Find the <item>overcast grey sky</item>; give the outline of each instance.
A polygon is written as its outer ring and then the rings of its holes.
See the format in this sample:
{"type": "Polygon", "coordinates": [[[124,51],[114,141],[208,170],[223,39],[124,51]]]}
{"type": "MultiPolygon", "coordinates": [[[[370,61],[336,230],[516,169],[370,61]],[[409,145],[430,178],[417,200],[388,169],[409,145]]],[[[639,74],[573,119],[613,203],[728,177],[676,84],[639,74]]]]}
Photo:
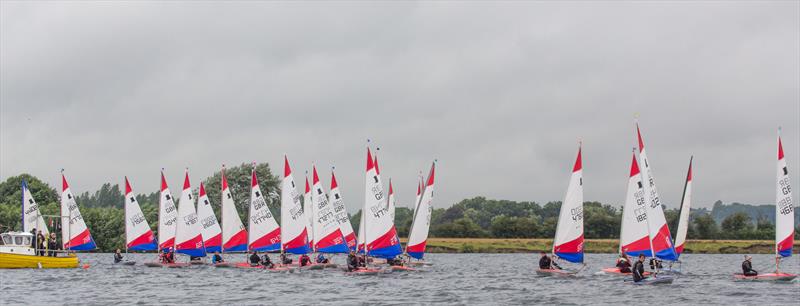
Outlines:
{"type": "Polygon", "coordinates": [[[620,205],[624,198],[632,147],[635,143],[634,116],[637,112],[662,199],[673,209],[680,200],[688,159],[695,155],[694,207],[708,207],[716,200],[773,204],[775,195],[776,128],[781,125],[793,184],[800,185],[800,5],[797,1],[759,2],[470,2],[407,3],[393,2],[170,2],[166,3],[1,1],[0,17],[0,180],[26,171],[59,187],[59,169],[65,168],[74,192],[94,191],[104,182],[122,183],[124,174],[130,177],[137,192],[156,191],[160,167],[166,167],[170,185],[179,190],[184,166],[189,167],[195,184],[219,169],[222,163],[269,162],[279,174],[284,152],[299,175],[316,160],[326,187],[330,181],[329,167],[334,163],[347,206],[353,211],[363,203],[364,140],[371,137],[379,147],[383,178],[393,177],[401,206],[414,198],[416,174],[438,158],[435,207],[445,207],[470,196],[545,202],[563,198],[580,138],[584,145],[585,198],[620,205]]]}

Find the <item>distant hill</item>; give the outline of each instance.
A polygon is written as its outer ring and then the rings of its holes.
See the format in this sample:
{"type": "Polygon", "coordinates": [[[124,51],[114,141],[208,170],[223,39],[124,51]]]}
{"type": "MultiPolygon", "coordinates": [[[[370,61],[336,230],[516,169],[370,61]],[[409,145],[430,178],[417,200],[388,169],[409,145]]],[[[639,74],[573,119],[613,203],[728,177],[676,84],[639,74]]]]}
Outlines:
{"type": "MultiPolygon", "coordinates": [[[[693,210],[694,213],[709,213],[715,221],[719,224],[727,217],[735,213],[742,212],[750,216],[751,220],[755,223],[760,219],[765,219],[774,224],[775,216],[775,205],[755,205],[738,203],[736,202],[728,204],[723,204],[722,201],[716,201],[710,212],[706,209],[693,210]]],[[[800,224],[800,214],[797,213],[797,209],[795,209],[795,224],[800,224]]]]}

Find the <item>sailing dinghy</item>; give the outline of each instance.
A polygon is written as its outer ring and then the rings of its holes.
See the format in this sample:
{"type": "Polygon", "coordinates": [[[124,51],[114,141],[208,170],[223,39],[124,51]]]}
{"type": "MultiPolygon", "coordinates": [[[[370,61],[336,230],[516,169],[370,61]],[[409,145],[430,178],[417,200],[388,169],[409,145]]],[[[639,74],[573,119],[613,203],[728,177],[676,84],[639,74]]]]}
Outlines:
{"type": "Polygon", "coordinates": [[[746,276],[740,273],[734,274],[734,280],[761,281],[791,281],[797,278],[797,274],[788,273],[779,271],[781,259],[792,256],[792,249],[794,241],[794,206],[791,192],[790,181],[787,164],[784,155],[779,128],[778,143],[778,155],[777,168],[776,191],[776,220],[775,224],[776,228],[775,253],[775,273],[770,273],[760,274],[753,276],[746,276]]]}
{"type": "Polygon", "coordinates": [[[178,220],[176,229],[174,251],[183,254],[190,256],[190,261],[188,264],[182,263],[173,263],[166,266],[176,268],[185,266],[196,262],[195,258],[205,257],[206,253],[201,232],[201,227],[197,213],[195,209],[195,202],[192,194],[188,171],[188,168],[185,172],[185,176],[182,194],[178,204],[178,220]]]}
{"type": "Polygon", "coordinates": [[[62,170],[62,185],[61,206],[62,226],[62,237],[69,237],[63,240],[63,247],[65,250],[76,251],[86,251],[96,249],[96,245],[86,225],[78,208],[77,204],[65,177],[62,170]]]}
{"type": "Polygon", "coordinates": [[[424,189],[421,187],[423,182],[419,181],[416,200],[408,242],[405,249],[406,254],[410,257],[416,259],[415,261],[408,260],[410,265],[429,265],[431,264],[423,261],[425,251],[430,227],[430,221],[432,213],[432,205],[435,174],[435,161],[431,167],[424,189]]]}
{"type": "Polygon", "coordinates": [[[197,207],[197,212],[200,224],[201,224],[201,234],[206,254],[212,254],[222,251],[222,231],[209,200],[204,187],[204,184],[201,182],[199,191],[197,207]]]}
{"type": "MultiPolygon", "coordinates": [[[[129,250],[136,251],[148,251],[157,250],[158,247],[153,233],[148,223],[132,190],[131,186],[127,177],[125,177],[125,211],[126,247],[125,251],[127,255],[129,250]]],[[[120,263],[124,265],[134,265],[136,261],[125,260],[120,263]]]]}
{"type": "MultiPolygon", "coordinates": [[[[281,229],[270,210],[259,185],[256,173],[255,163],[251,172],[251,190],[248,225],[249,229],[248,244],[248,251],[268,252],[279,251],[281,248],[281,229]]],[[[281,267],[276,264],[274,268],[268,269],[263,266],[252,266],[247,262],[236,264],[236,268],[259,268],[269,270],[274,272],[287,271],[292,269],[285,267],[281,267]]]]}
{"type": "MultiPolygon", "coordinates": [[[[577,157],[571,175],[565,199],[561,206],[552,252],[556,257],[573,263],[583,264],[584,254],[583,198],[582,175],[582,168],[581,147],[579,146],[577,157]]],[[[539,269],[535,270],[539,276],[574,276],[581,270],[553,269],[539,269]]]]}
{"type": "MultiPolygon", "coordinates": [[[[347,245],[338,220],[335,209],[329,201],[326,193],[317,173],[316,167],[312,165],[312,182],[311,199],[313,204],[314,216],[314,222],[313,224],[315,241],[314,248],[315,252],[329,254],[348,253],[350,249],[347,245]]],[[[337,267],[333,263],[324,267],[337,267]]]]}
{"type": "MultiPolygon", "coordinates": [[[[177,210],[167,184],[164,173],[162,168],[161,175],[161,184],[159,202],[158,235],[158,247],[159,259],[162,259],[164,254],[169,252],[174,251],[175,236],[177,225],[177,210]]],[[[152,267],[163,267],[165,264],[159,260],[154,262],[145,262],[145,266],[152,267]]]]}
{"type": "MultiPolygon", "coordinates": [[[[644,188],[634,149],[631,164],[626,196],[623,208],[620,238],[619,254],[624,255],[626,260],[628,260],[632,267],[633,263],[630,258],[634,258],[641,254],[650,257],[652,253],[650,249],[649,237],[647,227],[647,217],[645,209],[644,188]]],[[[602,272],[613,275],[630,275],[630,272],[622,273],[618,267],[604,268],[602,272]]]]}
{"type": "MultiPolygon", "coordinates": [[[[356,249],[357,240],[346,209],[335,174],[332,169],[331,176],[331,188],[329,194],[329,199],[333,207],[336,218],[339,223],[341,232],[344,236],[348,249],[352,250],[356,249]]],[[[310,189],[309,191],[309,198],[310,196],[310,189]]]]}
{"type": "MultiPolygon", "coordinates": [[[[688,229],[691,206],[692,178],[692,165],[693,157],[690,157],[690,161],[681,202],[678,225],[674,245],[676,254],[679,258],[684,249],[688,229]]],[[[663,269],[662,271],[674,273],[681,273],[680,267],[675,267],[670,264],[670,266],[663,269]]],[[[676,263],[680,263],[680,261],[676,261],[676,263]]]]}
{"type": "Polygon", "coordinates": [[[289,163],[288,159],[285,155],[284,176],[281,185],[281,253],[300,254],[308,254],[310,250],[308,242],[307,229],[307,219],[300,200],[289,163]]]}
{"type": "Polygon", "coordinates": [[[314,243],[313,228],[314,217],[313,208],[313,204],[311,200],[311,190],[308,178],[307,172],[306,170],[305,183],[305,191],[303,197],[303,211],[307,218],[306,230],[307,232],[309,244],[309,249],[313,250],[314,243]]]}
{"type": "MultiPolygon", "coordinates": [[[[224,256],[224,252],[242,252],[247,250],[247,242],[248,234],[240,218],[233,199],[225,173],[225,167],[224,164],[221,173],[221,208],[222,230],[222,251],[224,256]]],[[[228,262],[215,263],[215,267],[232,267],[236,264],[228,262]]]]}
{"type": "Polygon", "coordinates": [[[22,231],[29,234],[32,230],[41,231],[43,235],[50,237],[49,236],[50,233],[42,215],[41,214],[38,205],[33,197],[31,192],[27,185],[26,181],[23,179],[21,184],[22,192],[22,205],[21,209],[22,213],[22,231]]]}

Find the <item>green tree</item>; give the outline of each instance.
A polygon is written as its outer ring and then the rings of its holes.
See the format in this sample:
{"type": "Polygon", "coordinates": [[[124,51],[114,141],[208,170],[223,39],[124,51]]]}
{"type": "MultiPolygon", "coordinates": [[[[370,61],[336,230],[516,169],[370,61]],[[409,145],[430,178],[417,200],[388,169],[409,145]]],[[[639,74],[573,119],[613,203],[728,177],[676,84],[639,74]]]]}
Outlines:
{"type": "MultiPolygon", "coordinates": [[[[234,202],[237,210],[247,225],[247,214],[249,211],[249,206],[251,187],[251,181],[252,177],[251,172],[254,167],[250,164],[242,163],[241,165],[226,169],[225,173],[234,202]]],[[[261,163],[256,165],[256,170],[259,186],[271,211],[276,218],[280,218],[280,179],[272,173],[267,163],[261,163]]],[[[203,180],[207,194],[217,217],[219,218],[221,207],[221,171],[217,171],[211,176],[203,180]]],[[[304,186],[300,184],[297,176],[295,176],[298,192],[304,192],[304,186]]]]}
{"type": "Polygon", "coordinates": [[[749,238],[750,234],[753,231],[753,227],[750,216],[748,214],[741,212],[737,212],[726,217],[721,224],[721,227],[724,238],[729,238],[733,239],[740,238],[749,238]]]}
{"type": "Polygon", "coordinates": [[[711,215],[707,214],[702,214],[694,218],[694,224],[696,236],[689,236],[689,238],[698,239],[718,239],[718,228],[716,223],[711,215]]]}

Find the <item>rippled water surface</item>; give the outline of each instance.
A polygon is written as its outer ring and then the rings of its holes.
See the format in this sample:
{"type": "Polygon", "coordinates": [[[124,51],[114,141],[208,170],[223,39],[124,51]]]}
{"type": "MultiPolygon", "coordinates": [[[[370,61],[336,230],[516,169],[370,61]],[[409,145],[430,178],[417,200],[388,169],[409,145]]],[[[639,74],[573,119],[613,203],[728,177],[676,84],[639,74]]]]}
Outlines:
{"type": "MultiPolygon", "coordinates": [[[[301,271],[293,273],[271,273],[255,270],[227,269],[199,266],[183,269],[149,268],[142,266],[142,262],[152,260],[156,255],[140,254],[128,255],[139,263],[135,266],[118,266],[111,264],[112,254],[81,254],[82,263],[91,265],[88,269],[54,270],[0,270],[0,304],[194,304],[435,304],[535,304],[539,303],[574,304],[753,304],[800,304],[800,282],[783,283],[733,282],[730,275],[738,270],[742,259],[742,255],[683,255],[685,273],[671,285],[649,286],[636,286],[623,282],[621,278],[595,274],[603,267],[611,266],[614,255],[587,254],[587,268],[575,280],[536,276],[534,272],[537,254],[430,254],[427,259],[435,265],[416,272],[382,274],[375,276],[350,276],[339,270],[301,271]]],[[[754,255],[754,268],[766,271],[774,269],[772,255],[754,255]]],[[[800,260],[795,256],[782,264],[782,271],[800,273],[800,260]]],[[[341,264],[345,257],[339,256],[334,260],[341,264]]]]}

